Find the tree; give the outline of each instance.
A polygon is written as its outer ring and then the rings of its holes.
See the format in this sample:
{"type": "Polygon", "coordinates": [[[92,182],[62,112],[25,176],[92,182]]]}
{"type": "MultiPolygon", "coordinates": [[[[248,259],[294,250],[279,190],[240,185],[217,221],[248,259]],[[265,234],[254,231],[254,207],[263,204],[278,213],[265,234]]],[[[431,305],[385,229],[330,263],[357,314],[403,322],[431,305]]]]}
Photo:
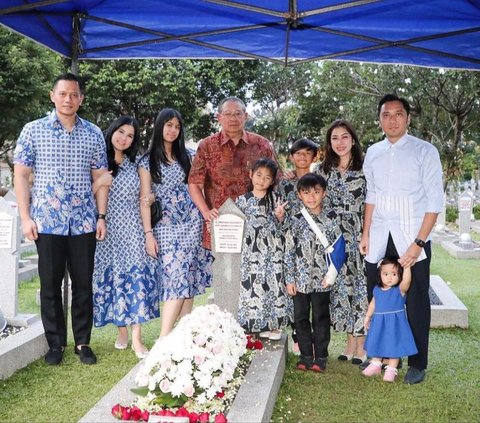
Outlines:
{"type": "Polygon", "coordinates": [[[0,131],[0,159],[9,162],[9,154],[13,149],[17,138],[24,124],[46,114],[52,107],[49,97],[52,81],[57,74],[61,73],[62,65],[60,58],[53,53],[27,39],[0,27],[0,79],[0,131]]]}

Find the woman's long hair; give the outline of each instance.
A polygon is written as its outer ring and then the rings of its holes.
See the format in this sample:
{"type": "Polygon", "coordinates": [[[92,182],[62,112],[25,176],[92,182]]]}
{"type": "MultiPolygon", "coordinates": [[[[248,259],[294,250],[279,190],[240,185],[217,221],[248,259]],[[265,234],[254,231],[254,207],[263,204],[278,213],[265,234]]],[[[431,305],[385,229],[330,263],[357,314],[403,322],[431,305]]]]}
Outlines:
{"type": "Polygon", "coordinates": [[[107,154],[108,169],[112,171],[113,178],[117,175],[119,166],[115,161],[115,151],[112,142],[112,136],[122,125],[131,125],[134,129],[134,137],[132,143],[128,149],[123,152],[131,162],[135,162],[136,157],[140,144],[139,124],[136,119],[128,115],[124,115],[117,118],[109,127],[105,132],[105,138],[107,154]]]}
{"type": "Polygon", "coordinates": [[[357,171],[362,169],[363,159],[363,155],[358,137],[352,124],[348,120],[340,119],[333,122],[327,130],[325,144],[325,157],[322,166],[326,174],[331,172],[334,168],[338,167],[340,160],[339,156],[334,152],[331,143],[331,137],[334,129],[340,127],[345,128],[352,138],[351,160],[348,169],[357,171]]]}
{"type": "Polygon", "coordinates": [[[154,183],[161,183],[162,176],[161,173],[161,163],[168,165],[170,164],[165,151],[163,135],[163,130],[166,123],[174,118],[178,119],[180,126],[180,131],[177,139],[173,142],[172,149],[173,155],[181,166],[185,174],[184,182],[187,183],[191,165],[191,159],[186,150],[184,138],[184,128],[182,116],[177,110],[170,108],[166,108],[160,111],[155,121],[154,129],[149,154],[149,158],[150,172],[154,183]]]}

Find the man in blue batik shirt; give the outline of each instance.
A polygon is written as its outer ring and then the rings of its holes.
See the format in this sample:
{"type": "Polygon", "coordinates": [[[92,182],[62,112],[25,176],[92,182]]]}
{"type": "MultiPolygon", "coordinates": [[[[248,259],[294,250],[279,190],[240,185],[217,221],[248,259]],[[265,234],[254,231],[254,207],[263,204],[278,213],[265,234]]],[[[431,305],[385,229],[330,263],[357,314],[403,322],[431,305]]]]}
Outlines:
{"type": "Polygon", "coordinates": [[[96,195],[96,203],[92,189],[92,182],[107,170],[105,144],[101,130],[96,126],[78,116],[77,112],[84,98],[82,82],[75,74],[63,74],[56,79],[49,97],[56,107],[49,115],[25,125],[17,142],[14,154],[14,180],[23,233],[28,240],[35,240],[39,257],[38,267],[40,280],[41,315],[49,350],[44,358],[47,364],[57,365],[61,363],[66,343],[66,325],[62,306],[61,287],[66,264],[72,281],[72,325],[75,343],[74,351],[84,364],[94,364],[97,358],[89,346],[93,317],[92,292],[92,278],[96,240],[102,240],[106,234],[105,216],[107,204],[108,188],[101,188],[96,195]],[[30,190],[30,179],[33,174],[34,181],[30,190]]]}

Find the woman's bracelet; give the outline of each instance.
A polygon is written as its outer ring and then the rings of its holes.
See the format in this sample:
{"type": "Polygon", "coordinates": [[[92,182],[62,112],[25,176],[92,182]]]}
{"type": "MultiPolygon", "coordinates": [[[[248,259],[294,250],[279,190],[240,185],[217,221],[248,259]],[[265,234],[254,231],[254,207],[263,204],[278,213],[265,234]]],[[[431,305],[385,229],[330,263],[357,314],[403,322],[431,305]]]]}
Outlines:
{"type": "Polygon", "coordinates": [[[104,214],[99,213],[97,216],[97,220],[104,219],[104,220],[106,219],[106,215],[104,214]]]}
{"type": "Polygon", "coordinates": [[[153,235],[153,230],[149,230],[144,232],[145,235],[149,233],[152,233],[153,235]]]}

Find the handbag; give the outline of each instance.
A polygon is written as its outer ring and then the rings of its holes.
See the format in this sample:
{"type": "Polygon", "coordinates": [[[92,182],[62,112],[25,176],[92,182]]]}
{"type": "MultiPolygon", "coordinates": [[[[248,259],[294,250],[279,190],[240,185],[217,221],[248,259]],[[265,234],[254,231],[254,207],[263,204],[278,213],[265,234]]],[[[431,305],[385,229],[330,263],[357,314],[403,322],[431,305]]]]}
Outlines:
{"type": "Polygon", "coordinates": [[[152,203],[151,208],[151,224],[153,228],[161,219],[162,217],[162,206],[160,200],[157,199],[152,203]]]}

